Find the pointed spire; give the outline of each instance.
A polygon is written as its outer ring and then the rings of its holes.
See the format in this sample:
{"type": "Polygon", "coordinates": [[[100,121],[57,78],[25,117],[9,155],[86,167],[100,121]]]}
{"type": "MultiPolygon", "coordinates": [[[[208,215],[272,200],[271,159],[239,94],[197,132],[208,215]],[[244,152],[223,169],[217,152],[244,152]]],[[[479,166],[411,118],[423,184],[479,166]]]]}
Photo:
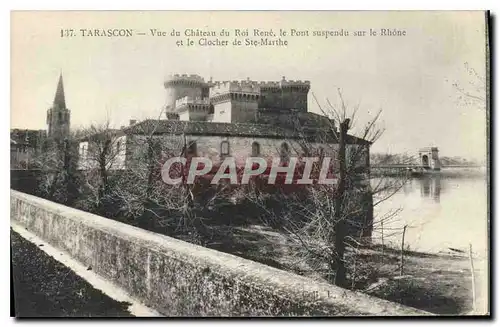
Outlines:
{"type": "Polygon", "coordinates": [[[59,79],[55,96],[53,106],[54,108],[58,107],[59,108],[66,108],[64,91],[63,82],[62,71],[61,71],[59,79]]]}

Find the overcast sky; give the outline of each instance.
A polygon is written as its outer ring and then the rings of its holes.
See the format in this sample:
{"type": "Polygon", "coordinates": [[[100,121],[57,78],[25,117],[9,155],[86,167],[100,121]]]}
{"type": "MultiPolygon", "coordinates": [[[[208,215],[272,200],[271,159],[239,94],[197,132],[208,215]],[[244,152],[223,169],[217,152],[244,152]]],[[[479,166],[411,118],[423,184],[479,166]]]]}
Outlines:
{"type": "Polygon", "coordinates": [[[129,119],[156,118],[165,101],[164,78],[171,73],[199,74],[207,79],[222,80],[240,80],[249,77],[254,80],[280,80],[282,76],[295,80],[310,80],[309,111],[320,112],[312,96],[313,92],[322,106],[327,106],[327,98],[334,104],[338,103],[337,88],[341,88],[348,105],[358,106],[358,127],[382,108],[382,124],[386,130],[383,136],[373,147],[374,152],[400,152],[415,153],[420,146],[438,146],[442,155],[456,155],[477,159],[484,158],[486,151],[486,126],[484,104],[476,103],[464,106],[459,100],[459,94],[452,85],[455,81],[469,89],[474,81],[463,66],[466,62],[485,77],[485,59],[484,14],[480,12],[57,12],[18,12],[12,14],[12,85],[11,127],[45,129],[46,111],[52,104],[59,74],[63,72],[67,106],[71,111],[71,123],[73,128],[104,120],[107,114],[116,126],[126,125],[129,119]],[[309,30],[310,37],[285,37],[289,45],[285,47],[177,47],[174,41],[181,38],[148,36],[150,28],[170,32],[174,28],[182,32],[187,28],[208,30],[258,28],[265,30],[271,28],[277,33],[281,29],[309,30]],[[82,37],[80,29],[128,28],[148,35],[124,38],[82,37]],[[371,29],[380,33],[381,28],[395,28],[406,31],[406,36],[352,36],[353,32],[371,29]],[[313,31],[349,30],[350,36],[325,38],[311,36],[313,31]],[[60,28],[75,30],[75,37],[60,38],[60,28]]]}

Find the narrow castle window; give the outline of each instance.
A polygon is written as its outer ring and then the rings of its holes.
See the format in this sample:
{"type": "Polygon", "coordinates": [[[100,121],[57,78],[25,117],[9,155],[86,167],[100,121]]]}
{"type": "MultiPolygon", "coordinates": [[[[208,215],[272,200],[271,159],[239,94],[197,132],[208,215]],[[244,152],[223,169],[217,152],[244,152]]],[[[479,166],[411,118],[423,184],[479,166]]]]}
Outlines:
{"type": "Polygon", "coordinates": [[[252,145],[252,157],[256,157],[260,156],[260,144],[257,142],[253,142],[252,145]]]}
{"type": "Polygon", "coordinates": [[[225,156],[229,155],[229,142],[227,141],[222,141],[221,144],[221,151],[220,149],[221,156],[225,156]]]}

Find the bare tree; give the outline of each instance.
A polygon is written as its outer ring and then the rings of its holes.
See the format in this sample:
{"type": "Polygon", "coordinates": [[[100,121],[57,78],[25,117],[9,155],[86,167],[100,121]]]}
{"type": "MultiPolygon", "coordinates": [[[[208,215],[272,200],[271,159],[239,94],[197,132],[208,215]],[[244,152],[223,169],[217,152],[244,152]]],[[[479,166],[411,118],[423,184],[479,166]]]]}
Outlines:
{"type": "Polygon", "coordinates": [[[44,139],[40,148],[35,153],[32,161],[34,169],[38,170],[40,173],[38,177],[38,191],[40,195],[47,198],[64,204],[71,205],[78,195],[78,187],[77,162],[78,158],[76,133],[72,133],[63,139],[44,139]]]}
{"type": "MultiPolygon", "coordinates": [[[[252,192],[247,195],[266,212],[265,223],[270,224],[274,227],[283,230],[293,249],[291,251],[297,259],[296,264],[309,267],[313,271],[320,274],[330,282],[343,287],[347,287],[347,274],[353,277],[353,273],[346,270],[346,247],[357,249],[366,240],[370,240],[372,232],[375,226],[373,218],[373,207],[388,199],[404,185],[405,179],[392,181],[382,180],[372,184],[369,167],[369,146],[382,135],[383,130],[376,125],[381,115],[380,111],[360,128],[355,128],[358,108],[349,109],[339,89],[340,104],[336,107],[328,101],[328,108],[320,108],[328,119],[324,119],[321,128],[311,129],[305,128],[302,122],[295,120],[294,127],[300,138],[289,141],[297,156],[319,156],[323,161],[325,156],[333,157],[332,167],[338,180],[336,185],[315,185],[301,186],[299,192],[279,192],[272,194],[252,192]],[[357,137],[350,136],[347,131],[356,130],[357,137]],[[273,205],[269,206],[269,198],[277,199],[273,205]]],[[[382,218],[386,220],[393,219],[396,212],[382,218]]],[[[319,172],[320,162],[313,170],[312,175],[319,172]]]]}
{"type": "MultiPolygon", "coordinates": [[[[127,143],[128,165],[124,177],[120,181],[120,185],[113,190],[113,196],[120,200],[124,212],[139,219],[139,224],[143,227],[152,228],[156,225],[163,226],[171,226],[172,221],[178,221],[179,213],[182,217],[190,215],[190,208],[193,201],[193,195],[190,188],[186,184],[174,185],[168,185],[163,182],[161,174],[162,166],[165,160],[171,157],[185,157],[188,143],[180,125],[168,133],[160,132],[161,120],[152,120],[140,123],[134,132],[127,135],[127,143]]],[[[184,174],[180,170],[178,174],[184,174]]]]}
{"type": "Polygon", "coordinates": [[[162,177],[162,167],[166,160],[175,157],[184,157],[188,163],[184,165],[176,165],[171,167],[170,174],[186,178],[188,174],[189,158],[196,156],[196,138],[185,132],[189,122],[174,120],[161,120],[162,111],[157,119],[145,120],[129,128],[126,134],[126,148],[127,165],[110,194],[118,207],[121,215],[130,218],[140,227],[164,233],[179,235],[190,241],[197,243],[203,243],[210,229],[205,222],[204,214],[208,206],[213,203],[222,192],[223,185],[213,186],[201,180],[196,180],[194,184],[184,182],[174,185],[165,184],[162,177]]]}
{"type": "Polygon", "coordinates": [[[79,146],[79,168],[82,172],[83,188],[86,195],[82,204],[83,208],[90,211],[97,210],[100,214],[105,214],[107,210],[111,207],[110,198],[112,183],[112,178],[115,171],[121,169],[122,159],[123,161],[122,153],[123,145],[120,130],[112,128],[108,118],[103,123],[95,123],[80,131],[79,146]]]}
{"type": "Polygon", "coordinates": [[[464,62],[464,67],[466,72],[469,77],[468,81],[466,84],[455,82],[452,84],[455,89],[459,95],[459,101],[464,104],[478,107],[484,110],[486,109],[487,91],[487,80],[485,76],[477,72],[475,68],[471,67],[468,62],[464,62]]]}

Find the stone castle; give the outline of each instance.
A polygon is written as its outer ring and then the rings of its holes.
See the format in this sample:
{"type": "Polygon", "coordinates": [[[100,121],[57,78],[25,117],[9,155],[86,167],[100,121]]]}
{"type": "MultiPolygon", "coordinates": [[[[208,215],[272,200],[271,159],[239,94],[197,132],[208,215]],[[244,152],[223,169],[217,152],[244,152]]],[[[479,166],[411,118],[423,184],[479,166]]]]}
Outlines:
{"type": "MultiPolygon", "coordinates": [[[[116,171],[143,169],[144,161],[151,148],[151,140],[155,140],[155,150],[158,155],[183,155],[208,158],[215,165],[220,164],[228,157],[232,157],[238,166],[243,167],[248,157],[258,157],[268,160],[278,159],[283,164],[289,163],[292,156],[323,157],[337,158],[338,154],[338,132],[332,120],[325,116],[308,112],[307,101],[310,85],[310,81],[290,81],[283,77],[281,81],[267,82],[257,82],[252,80],[219,82],[207,81],[197,75],[173,75],[164,81],[167,96],[164,108],[167,114],[160,119],[147,119],[140,121],[131,121],[130,126],[106,131],[106,168],[116,171]]],[[[47,111],[47,131],[32,131],[43,135],[36,140],[45,139],[60,145],[70,134],[70,111],[66,105],[62,75],[58,82],[53,104],[47,111]]],[[[31,145],[35,138],[27,136],[29,131],[20,132],[15,130],[11,132],[11,169],[39,169],[33,160],[37,151],[44,152],[38,143],[31,145]],[[19,151],[29,150],[25,155],[21,156],[19,151]]],[[[78,137],[78,152],[77,169],[81,171],[99,169],[103,156],[99,141],[100,133],[78,137]]],[[[361,146],[363,155],[355,164],[356,171],[368,172],[370,143],[349,134],[346,139],[347,146],[346,153],[361,146]]],[[[371,221],[371,208],[363,207],[368,214],[364,219],[371,221]]],[[[369,202],[360,200],[361,207],[369,202]]],[[[337,166],[339,162],[334,160],[332,164],[337,166]]]]}
{"type": "MultiPolygon", "coordinates": [[[[144,146],[145,135],[152,135],[167,144],[182,134],[188,146],[190,154],[209,158],[214,163],[219,163],[228,156],[233,157],[238,164],[243,164],[248,157],[280,158],[283,162],[293,155],[335,156],[338,145],[337,129],[333,121],[326,116],[308,112],[308,95],[311,85],[310,81],[300,81],[288,80],[284,77],[279,81],[255,81],[251,80],[214,82],[211,78],[208,82],[199,75],[175,74],[168,77],[164,82],[166,92],[165,113],[162,119],[131,120],[129,126],[121,128],[119,132],[121,153],[117,166],[125,169],[131,165],[134,153],[139,153],[144,146]]],[[[369,143],[349,134],[346,142],[351,146],[369,147],[369,143]]],[[[80,153],[85,154],[91,144],[85,140],[80,143],[80,153]]],[[[83,159],[81,167],[89,165],[83,159]]]]}
{"type": "Polygon", "coordinates": [[[284,76],[281,81],[273,81],[267,82],[250,80],[217,82],[204,80],[200,75],[175,74],[167,78],[164,85],[167,92],[166,103],[167,118],[185,121],[202,121],[222,123],[255,123],[259,121],[259,115],[269,113],[280,114],[293,113],[307,113],[307,99],[310,88],[310,81],[302,81],[286,80],[284,76]]]}
{"type": "MultiPolygon", "coordinates": [[[[316,114],[308,111],[308,95],[311,85],[310,81],[300,81],[288,80],[284,77],[279,81],[255,81],[251,80],[215,82],[211,79],[207,81],[199,75],[176,74],[168,77],[164,82],[166,92],[165,113],[162,119],[131,120],[130,125],[115,131],[119,143],[120,163],[116,167],[126,168],[130,159],[126,153],[134,153],[141,135],[152,133],[167,140],[182,132],[197,155],[210,157],[215,162],[227,156],[234,156],[242,160],[249,156],[288,157],[294,149],[300,149],[303,145],[301,140],[307,139],[316,152],[330,155],[327,150],[333,151],[335,147],[337,130],[332,120],[325,116],[316,114]]],[[[59,77],[52,107],[47,110],[47,130],[36,131],[37,137],[23,136],[30,131],[11,130],[11,149],[13,162],[18,161],[18,152],[37,151],[43,138],[60,142],[70,135],[70,111],[66,105],[62,73],[59,77]],[[36,144],[31,144],[36,139],[36,144]]],[[[80,161],[85,162],[89,146],[88,140],[82,140],[79,145],[80,161]]],[[[365,141],[349,135],[347,142],[351,144],[368,145],[365,141]]]]}

